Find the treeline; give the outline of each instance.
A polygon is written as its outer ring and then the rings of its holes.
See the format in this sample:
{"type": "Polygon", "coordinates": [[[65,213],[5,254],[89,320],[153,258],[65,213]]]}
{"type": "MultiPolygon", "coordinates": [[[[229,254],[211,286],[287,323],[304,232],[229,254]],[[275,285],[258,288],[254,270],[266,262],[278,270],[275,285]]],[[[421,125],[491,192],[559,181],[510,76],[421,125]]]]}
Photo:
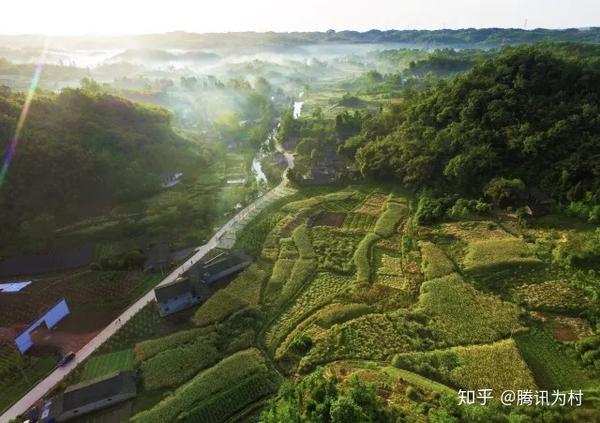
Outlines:
{"type": "Polygon", "coordinates": [[[394,179],[411,188],[466,194],[477,197],[506,186],[509,196],[513,186],[538,187],[561,202],[600,203],[600,69],[600,50],[597,46],[559,45],[543,45],[505,49],[495,58],[476,65],[473,69],[453,79],[440,81],[430,88],[406,91],[402,104],[375,115],[362,114],[361,130],[358,134],[346,140],[339,151],[355,159],[363,174],[378,179],[394,179]]]}
{"type": "MultiPolygon", "coordinates": [[[[92,210],[112,205],[117,202],[137,199],[160,189],[160,172],[180,170],[192,166],[194,160],[209,160],[193,153],[186,142],[172,131],[169,113],[163,109],[142,105],[104,93],[80,89],[65,89],[60,94],[40,93],[34,99],[21,134],[14,159],[3,184],[0,188],[0,224],[3,234],[17,224],[43,212],[62,218],[79,217],[92,210]]],[[[5,152],[14,133],[18,117],[26,97],[5,87],[0,89],[0,151],[5,152]]]]}

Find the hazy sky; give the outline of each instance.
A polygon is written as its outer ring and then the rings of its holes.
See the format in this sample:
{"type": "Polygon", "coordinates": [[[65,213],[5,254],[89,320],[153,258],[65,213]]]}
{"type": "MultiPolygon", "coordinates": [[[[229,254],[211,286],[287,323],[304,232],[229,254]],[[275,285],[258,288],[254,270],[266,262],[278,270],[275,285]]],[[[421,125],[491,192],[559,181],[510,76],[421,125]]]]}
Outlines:
{"type": "Polygon", "coordinates": [[[0,33],[10,34],[31,33],[63,34],[164,32],[178,30],[201,32],[246,31],[305,31],[335,29],[367,30],[372,28],[385,29],[417,29],[483,27],[524,27],[527,19],[527,28],[543,27],[554,28],[600,26],[600,0],[333,0],[78,0],[1,0],[0,33]]]}

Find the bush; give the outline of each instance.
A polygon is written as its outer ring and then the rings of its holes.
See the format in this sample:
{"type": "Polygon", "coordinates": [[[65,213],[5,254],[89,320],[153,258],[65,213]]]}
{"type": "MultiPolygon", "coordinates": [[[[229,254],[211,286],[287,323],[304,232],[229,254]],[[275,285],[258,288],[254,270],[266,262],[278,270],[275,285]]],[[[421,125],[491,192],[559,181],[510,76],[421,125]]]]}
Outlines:
{"type": "Polygon", "coordinates": [[[572,202],[567,206],[566,210],[566,214],[570,216],[576,217],[587,221],[591,223],[600,223],[600,205],[596,205],[592,203],[583,201],[578,202],[572,202]]]}
{"type": "Polygon", "coordinates": [[[453,198],[449,197],[435,198],[431,197],[426,194],[421,194],[415,215],[415,222],[419,225],[425,225],[434,223],[440,221],[444,216],[447,210],[453,202],[453,198]]]}
{"type": "Polygon", "coordinates": [[[485,188],[484,193],[488,197],[499,207],[514,206],[523,196],[525,192],[525,185],[521,179],[508,179],[500,177],[492,179],[485,188]]]}
{"type": "Polygon", "coordinates": [[[446,214],[451,218],[459,220],[467,218],[473,214],[483,215],[489,213],[491,210],[491,205],[480,200],[472,200],[461,198],[459,198],[450,209],[447,210],[446,214]]]}
{"type": "Polygon", "coordinates": [[[309,351],[313,344],[313,340],[308,335],[304,334],[300,334],[291,341],[289,345],[289,349],[294,352],[303,355],[309,351]]]}

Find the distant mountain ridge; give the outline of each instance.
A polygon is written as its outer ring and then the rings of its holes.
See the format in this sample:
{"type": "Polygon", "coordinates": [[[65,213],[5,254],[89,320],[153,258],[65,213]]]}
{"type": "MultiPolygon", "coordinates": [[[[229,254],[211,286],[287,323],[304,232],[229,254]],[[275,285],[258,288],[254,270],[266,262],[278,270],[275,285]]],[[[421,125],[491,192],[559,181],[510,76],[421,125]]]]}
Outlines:
{"type": "MultiPolygon", "coordinates": [[[[59,36],[49,37],[51,45],[58,47],[90,49],[99,48],[136,48],[142,47],[183,49],[248,48],[270,48],[283,45],[290,46],[308,44],[339,43],[388,43],[411,44],[425,47],[448,46],[462,47],[467,46],[487,48],[545,41],[564,41],[594,43],[600,43],[600,26],[590,28],[546,29],[540,28],[531,30],[502,28],[421,30],[372,30],[364,32],[347,30],[343,31],[311,32],[292,32],[284,33],[268,32],[194,33],[179,31],[160,34],[151,34],[116,36],[59,36]]],[[[0,46],[18,48],[42,46],[48,37],[41,35],[0,35],[0,46]]]]}

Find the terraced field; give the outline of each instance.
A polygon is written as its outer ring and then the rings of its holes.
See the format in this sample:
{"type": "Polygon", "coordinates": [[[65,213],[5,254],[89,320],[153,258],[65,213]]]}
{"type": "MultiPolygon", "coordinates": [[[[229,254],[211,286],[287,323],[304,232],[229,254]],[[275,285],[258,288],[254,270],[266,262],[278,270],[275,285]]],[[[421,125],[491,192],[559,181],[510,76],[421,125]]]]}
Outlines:
{"type": "MultiPolygon", "coordinates": [[[[286,378],[309,381],[318,377],[334,377],[341,390],[354,386],[353,378],[364,380],[376,387],[376,394],[416,421],[423,421],[422,401],[434,407],[457,389],[521,389],[589,387],[596,383],[582,369],[572,347],[554,338],[555,325],[576,317],[540,314],[538,310],[573,311],[565,305],[579,303],[582,294],[565,279],[547,279],[547,263],[539,256],[537,247],[504,230],[501,224],[486,220],[443,223],[429,227],[415,226],[410,202],[392,193],[344,190],[338,191],[299,191],[293,201],[281,205],[269,215],[260,215],[238,239],[256,253],[256,262],[186,317],[188,325],[176,333],[163,329],[149,311],[141,313],[108,343],[108,355],[97,357],[96,362],[117,363],[118,351],[133,348],[134,366],[142,377],[142,391],[137,403],[144,405],[131,421],[219,422],[246,418],[264,407],[286,378]],[[506,287],[501,280],[506,274],[511,278],[506,287]]],[[[593,332],[588,324],[587,330],[573,331],[572,340],[593,332]]],[[[290,389],[287,383],[278,398],[290,389]]],[[[586,350],[587,359],[594,355],[586,350]]]]}

